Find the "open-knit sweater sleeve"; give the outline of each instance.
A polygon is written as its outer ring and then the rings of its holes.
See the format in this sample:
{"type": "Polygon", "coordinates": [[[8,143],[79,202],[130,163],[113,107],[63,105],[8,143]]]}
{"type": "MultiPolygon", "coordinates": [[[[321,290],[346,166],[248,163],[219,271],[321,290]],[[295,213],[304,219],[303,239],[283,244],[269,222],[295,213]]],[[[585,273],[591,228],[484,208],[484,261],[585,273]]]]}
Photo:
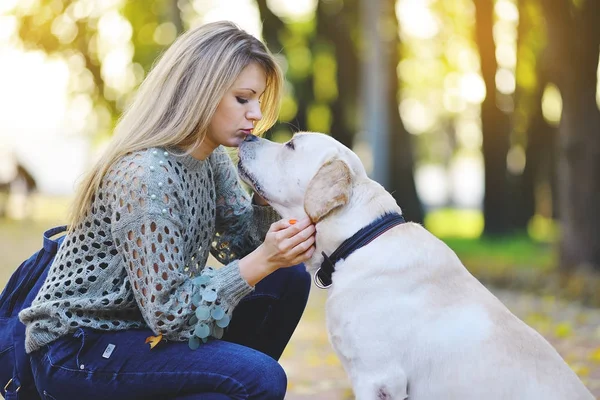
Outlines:
{"type": "MultiPolygon", "coordinates": [[[[179,196],[180,185],[187,185],[185,179],[181,180],[175,164],[165,164],[143,159],[126,164],[124,174],[128,178],[121,190],[117,190],[112,209],[112,234],[119,254],[123,259],[136,300],[146,323],[154,332],[168,339],[178,340],[189,337],[188,333],[197,332],[200,339],[210,335],[218,337],[222,335],[222,327],[217,326],[220,320],[229,319],[232,311],[242,297],[253,289],[240,276],[237,260],[233,260],[227,265],[217,270],[194,262],[197,249],[190,245],[183,216],[188,212],[187,199],[179,196]],[[198,306],[213,311],[217,305],[219,311],[210,313],[204,318],[195,318],[198,306]],[[164,179],[154,179],[165,171],[164,179]],[[167,184],[159,185],[165,178],[167,184]]],[[[210,225],[210,221],[202,221],[206,225],[210,225]]]]}
{"type": "Polygon", "coordinates": [[[213,256],[224,264],[243,257],[252,251],[263,242],[270,225],[281,218],[277,212],[271,207],[252,204],[250,197],[241,185],[237,172],[233,163],[223,147],[218,147],[211,156],[211,164],[215,175],[216,197],[216,233],[212,251],[213,256]]]}

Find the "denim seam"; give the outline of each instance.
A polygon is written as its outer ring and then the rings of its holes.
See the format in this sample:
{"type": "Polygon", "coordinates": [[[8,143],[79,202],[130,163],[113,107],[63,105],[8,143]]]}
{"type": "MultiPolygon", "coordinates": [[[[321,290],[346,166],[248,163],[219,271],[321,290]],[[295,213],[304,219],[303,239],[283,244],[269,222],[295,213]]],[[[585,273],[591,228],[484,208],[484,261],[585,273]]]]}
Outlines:
{"type": "Polygon", "coordinates": [[[0,350],[0,355],[4,354],[6,352],[10,351],[14,349],[14,345],[12,345],[7,348],[1,351],[0,350]]]}
{"type": "Polygon", "coordinates": [[[60,369],[71,372],[84,373],[87,375],[108,375],[112,376],[129,375],[137,376],[135,375],[142,375],[146,376],[151,375],[173,375],[178,374],[207,375],[216,376],[223,379],[229,379],[240,387],[244,391],[244,395],[247,396],[248,392],[244,385],[240,382],[232,377],[212,372],[202,373],[195,372],[191,371],[174,371],[152,372],[126,372],[112,373],[97,371],[74,369],[60,365],[54,363],[52,359],[48,353],[47,356],[49,363],[53,368],[60,369]]]}

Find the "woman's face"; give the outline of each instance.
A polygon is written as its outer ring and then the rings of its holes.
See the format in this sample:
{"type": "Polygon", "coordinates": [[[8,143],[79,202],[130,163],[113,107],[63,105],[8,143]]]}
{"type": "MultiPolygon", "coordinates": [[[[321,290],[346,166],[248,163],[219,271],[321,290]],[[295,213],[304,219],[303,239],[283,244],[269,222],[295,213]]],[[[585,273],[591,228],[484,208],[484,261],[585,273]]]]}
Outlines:
{"type": "Polygon", "coordinates": [[[263,69],[258,64],[252,63],[243,69],[233,84],[228,90],[222,99],[209,125],[208,131],[203,143],[211,147],[211,151],[220,145],[231,147],[237,147],[243,142],[247,135],[251,134],[254,127],[254,123],[262,118],[261,107],[259,100],[266,87],[266,75],[263,69]]]}

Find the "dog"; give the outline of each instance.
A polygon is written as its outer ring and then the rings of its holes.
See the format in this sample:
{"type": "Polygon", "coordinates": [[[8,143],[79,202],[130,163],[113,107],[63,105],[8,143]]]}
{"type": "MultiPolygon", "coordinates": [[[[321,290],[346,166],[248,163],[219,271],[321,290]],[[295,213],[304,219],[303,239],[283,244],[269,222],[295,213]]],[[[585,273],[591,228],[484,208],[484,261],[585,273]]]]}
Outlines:
{"type": "MultiPolygon", "coordinates": [[[[514,315],[465,268],[457,256],[449,247],[419,224],[407,222],[395,225],[336,263],[326,303],[326,322],[329,340],[350,379],[356,399],[431,400],[449,399],[464,400],[590,400],[595,398],[551,345],[537,332],[514,315]]],[[[384,216],[401,214],[401,210],[392,196],[378,183],[368,178],[364,167],[357,155],[336,140],[324,134],[300,132],[283,145],[250,135],[239,147],[238,174],[284,218],[310,217],[316,228],[316,250],[306,266],[313,273],[347,239],[384,216]]]]}

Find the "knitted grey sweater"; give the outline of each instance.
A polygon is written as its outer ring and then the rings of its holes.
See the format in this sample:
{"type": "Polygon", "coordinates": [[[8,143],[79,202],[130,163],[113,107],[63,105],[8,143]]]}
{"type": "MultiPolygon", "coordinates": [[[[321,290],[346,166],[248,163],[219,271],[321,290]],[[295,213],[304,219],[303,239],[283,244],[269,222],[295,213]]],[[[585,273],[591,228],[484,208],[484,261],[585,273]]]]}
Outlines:
{"type": "Polygon", "coordinates": [[[249,196],[240,185],[235,167],[221,146],[202,162],[190,156],[179,156],[157,148],[131,153],[115,163],[105,175],[86,218],[64,239],[43,286],[30,307],[21,311],[19,317],[26,326],[26,352],[32,352],[79,327],[109,330],[149,327],[154,333],[175,341],[188,340],[193,349],[210,336],[220,338],[238,301],[254,289],[240,276],[238,260],[253,250],[262,242],[271,223],[280,218],[272,208],[252,205],[249,196]],[[225,265],[218,269],[205,266],[210,252],[225,265]]]}

